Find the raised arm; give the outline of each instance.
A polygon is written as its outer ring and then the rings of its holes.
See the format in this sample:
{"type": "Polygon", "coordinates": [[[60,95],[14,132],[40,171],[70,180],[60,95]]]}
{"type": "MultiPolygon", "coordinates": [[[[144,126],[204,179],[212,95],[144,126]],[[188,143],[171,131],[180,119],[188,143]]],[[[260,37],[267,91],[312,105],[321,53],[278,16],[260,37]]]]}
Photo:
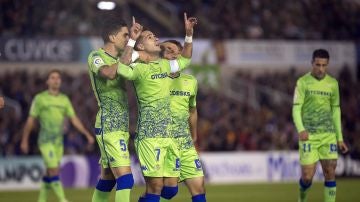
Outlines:
{"type": "Polygon", "coordinates": [[[130,29],[130,38],[120,58],[120,62],[123,64],[128,65],[132,62],[132,57],[133,49],[135,45],[136,41],[139,37],[140,36],[143,29],[143,26],[138,23],[135,21],[135,17],[134,16],[132,22],[132,26],[130,29]]]}
{"type": "Polygon", "coordinates": [[[184,14],[184,20],[186,36],[185,39],[184,47],[181,55],[186,58],[191,58],[192,56],[192,51],[193,47],[192,43],[193,31],[194,26],[197,24],[197,18],[193,17],[187,18],[187,14],[185,12],[184,14]]]}

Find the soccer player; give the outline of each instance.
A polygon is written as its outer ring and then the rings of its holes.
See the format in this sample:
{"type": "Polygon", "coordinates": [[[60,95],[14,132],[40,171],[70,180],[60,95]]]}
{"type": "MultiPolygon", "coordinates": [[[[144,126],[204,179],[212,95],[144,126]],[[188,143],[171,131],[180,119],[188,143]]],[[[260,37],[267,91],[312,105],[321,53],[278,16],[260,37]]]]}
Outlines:
{"type": "Polygon", "coordinates": [[[170,125],[171,121],[170,102],[169,88],[170,82],[167,75],[171,72],[175,72],[184,69],[189,65],[192,52],[192,43],[193,27],[197,22],[196,18],[187,18],[186,13],[184,15],[186,35],[184,48],[182,54],[178,59],[169,61],[165,59],[160,59],[160,45],[158,39],[151,31],[147,30],[142,31],[134,46],[141,56],[141,62],[131,64],[132,67],[122,64],[119,65],[117,73],[129,80],[132,80],[135,87],[135,91],[137,96],[139,113],[138,117],[137,134],[135,140],[135,147],[146,183],[146,189],[145,193],[138,201],[158,202],[160,199],[160,195],[163,188],[163,178],[166,177],[178,179],[179,173],[179,151],[176,144],[171,136],[170,125]]]}
{"type": "Polygon", "coordinates": [[[36,95],[32,102],[29,115],[26,122],[23,133],[21,144],[21,149],[25,154],[29,152],[29,135],[35,124],[35,120],[39,120],[40,124],[40,131],[38,139],[38,145],[46,168],[46,172],[41,187],[38,201],[42,202],[47,200],[48,189],[52,189],[60,201],[63,202],[67,201],[59,178],[59,169],[60,163],[63,153],[63,124],[65,117],[68,117],[75,128],[81,132],[86,137],[89,144],[94,144],[94,137],[86,130],[74,111],[72,104],[67,96],[60,92],[61,80],[61,73],[57,70],[52,70],[48,75],[47,81],[48,89],[36,95]]]}
{"type": "MultiPolygon", "coordinates": [[[[96,139],[100,149],[101,157],[100,161],[101,167],[101,175],[93,195],[92,200],[94,202],[108,201],[109,195],[115,184],[117,184],[116,189],[115,201],[130,202],[130,192],[134,182],[130,164],[130,157],[128,149],[129,133],[129,118],[127,94],[124,79],[116,74],[118,63],[121,61],[125,62],[129,60],[125,56],[131,56],[131,51],[126,51],[125,47],[129,39],[129,31],[126,23],[113,16],[108,16],[103,21],[102,36],[104,43],[103,47],[90,53],[88,59],[88,70],[93,90],[97,100],[99,108],[96,118],[95,127],[96,139]],[[122,52],[125,58],[119,57],[122,52]]],[[[134,18],[130,35],[135,41],[141,33],[142,26],[136,23],[134,18]]]]}
{"type": "Polygon", "coordinates": [[[0,109],[4,107],[5,103],[4,99],[1,95],[0,97],[0,109]]]}
{"type": "Polygon", "coordinates": [[[329,62],[329,52],[323,49],[318,49],[313,52],[312,61],[312,71],[299,78],[296,85],[294,96],[293,115],[293,119],[299,135],[299,147],[301,170],[301,178],[299,182],[300,188],[299,201],[303,202],[307,201],[307,193],[312,184],[312,180],[316,170],[316,163],[320,161],[324,174],[325,179],[324,198],[324,202],[334,202],[336,198],[336,191],[335,170],[337,163],[338,153],[338,149],[343,153],[347,152],[348,148],[344,142],[341,129],[341,116],[340,107],[339,88],[337,80],[326,73],[329,62]]]}
{"type": "MultiPolygon", "coordinates": [[[[192,202],[206,202],[204,182],[204,176],[200,160],[194,145],[197,138],[197,110],[196,106],[197,82],[196,78],[191,75],[190,75],[177,72],[169,75],[169,77],[172,81],[170,86],[171,108],[171,112],[173,123],[172,130],[180,151],[180,177],[179,182],[184,182],[192,196],[192,202]]],[[[162,53],[162,57],[163,57],[169,60],[174,60],[180,55],[183,48],[180,42],[173,40],[169,40],[161,43],[162,53]]],[[[177,181],[171,181],[171,179],[164,179],[164,187],[162,191],[162,201],[166,201],[174,197],[178,190],[177,181]],[[167,190],[173,190],[174,195],[169,195],[167,190]]]]}

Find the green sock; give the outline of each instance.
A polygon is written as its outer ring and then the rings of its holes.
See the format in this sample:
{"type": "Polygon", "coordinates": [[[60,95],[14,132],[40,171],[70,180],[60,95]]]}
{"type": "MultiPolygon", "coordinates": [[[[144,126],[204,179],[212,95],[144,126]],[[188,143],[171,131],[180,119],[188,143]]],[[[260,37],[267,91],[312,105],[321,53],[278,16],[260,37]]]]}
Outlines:
{"type": "Polygon", "coordinates": [[[327,202],[335,202],[336,200],[336,182],[334,181],[325,181],[324,192],[324,201],[327,202]]]}
{"type": "Polygon", "coordinates": [[[48,190],[51,189],[50,185],[47,181],[46,183],[43,179],[43,182],[41,184],[40,191],[39,195],[38,202],[46,202],[47,200],[48,190]]]}
{"type": "Polygon", "coordinates": [[[54,176],[56,177],[52,177],[52,181],[51,181],[50,185],[55,194],[60,202],[64,202],[67,201],[65,197],[65,196],[62,184],[61,183],[58,176],[54,176]]]}
{"type": "Polygon", "coordinates": [[[307,195],[311,186],[311,183],[309,184],[304,183],[302,179],[300,179],[299,184],[300,187],[299,192],[299,200],[297,201],[302,202],[307,202],[307,195]]]}
{"type": "Polygon", "coordinates": [[[110,194],[112,193],[110,192],[104,192],[97,189],[96,188],[93,194],[92,201],[93,202],[108,202],[110,194]]]}
{"type": "Polygon", "coordinates": [[[116,190],[115,199],[116,202],[130,202],[130,195],[131,189],[119,189],[121,190],[116,190]]]}
{"type": "Polygon", "coordinates": [[[164,202],[171,201],[166,199],[162,197],[161,197],[160,200],[160,202],[164,202]]]}

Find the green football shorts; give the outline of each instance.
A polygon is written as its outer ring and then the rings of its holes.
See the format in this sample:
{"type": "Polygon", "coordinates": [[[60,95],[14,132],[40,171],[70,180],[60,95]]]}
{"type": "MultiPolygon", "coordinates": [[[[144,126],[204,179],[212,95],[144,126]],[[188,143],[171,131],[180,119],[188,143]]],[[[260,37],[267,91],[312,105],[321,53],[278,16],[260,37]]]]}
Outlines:
{"type": "Polygon", "coordinates": [[[319,160],[332,159],[336,159],[338,158],[336,134],[330,133],[326,133],[322,134],[309,134],[309,140],[305,141],[299,141],[300,165],[310,165],[315,163],[319,161],[319,160]]]}
{"type": "Polygon", "coordinates": [[[60,166],[60,163],[63,156],[63,144],[62,142],[60,143],[45,143],[39,144],[39,148],[46,168],[56,168],[60,166]]]}
{"type": "Polygon", "coordinates": [[[100,149],[101,156],[99,162],[99,164],[101,164],[103,168],[116,167],[126,166],[130,166],[130,157],[128,148],[129,134],[128,132],[118,131],[102,134],[100,130],[96,135],[96,139],[100,149]]]}
{"type": "Polygon", "coordinates": [[[204,176],[202,166],[197,152],[194,146],[193,144],[193,146],[187,149],[181,149],[180,152],[180,175],[179,182],[184,181],[184,180],[204,176]]]}
{"type": "Polygon", "coordinates": [[[149,177],[179,177],[180,173],[179,151],[176,143],[175,143],[173,138],[146,138],[139,140],[135,140],[135,147],[139,160],[142,172],[144,176],[149,177]]]}

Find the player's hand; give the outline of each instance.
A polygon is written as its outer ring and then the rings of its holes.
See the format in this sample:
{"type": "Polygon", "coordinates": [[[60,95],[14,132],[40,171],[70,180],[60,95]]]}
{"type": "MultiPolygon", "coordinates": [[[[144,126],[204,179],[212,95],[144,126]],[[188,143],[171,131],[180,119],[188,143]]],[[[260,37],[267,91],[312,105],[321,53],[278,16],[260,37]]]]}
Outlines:
{"type": "Polygon", "coordinates": [[[0,109],[4,107],[5,103],[4,98],[0,96],[0,109]]]}
{"type": "Polygon", "coordinates": [[[130,29],[130,38],[136,41],[139,37],[140,36],[143,29],[143,26],[141,25],[135,21],[135,17],[133,17],[132,20],[132,25],[130,29]]]}
{"type": "Polygon", "coordinates": [[[20,150],[21,148],[21,150],[24,154],[28,154],[29,150],[29,146],[28,142],[24,141],[21,141],[20,150]]]}
{"type": "Polygon", "coordinates": [[[90,145],[94,144],[95,141],[93,136],[89,135],[86,136],[88,144],[90,145]]]}
{"type": "Polygon", "coordinates": [[[299,140],[302,141],[307,141],[309,138],[309,136],[306,130],[302,131],[299,133],[299,140]]]}
{"type": "Polygon", "coordinates": [[[346,144],[342,141],[338,141],[338,147],[342,154],[343,153],[344,154],[348,152],[349,150],[346,144]]]}
{"type": "Polygon", "coordinates": [[[187,14],[188,13],[184,13],[184,20],[185,28],[186,36],[193,36],[193,29],[194,27],[197,23],[197,18],[193,17],[189,17],[188,19],[187,14]]]}

